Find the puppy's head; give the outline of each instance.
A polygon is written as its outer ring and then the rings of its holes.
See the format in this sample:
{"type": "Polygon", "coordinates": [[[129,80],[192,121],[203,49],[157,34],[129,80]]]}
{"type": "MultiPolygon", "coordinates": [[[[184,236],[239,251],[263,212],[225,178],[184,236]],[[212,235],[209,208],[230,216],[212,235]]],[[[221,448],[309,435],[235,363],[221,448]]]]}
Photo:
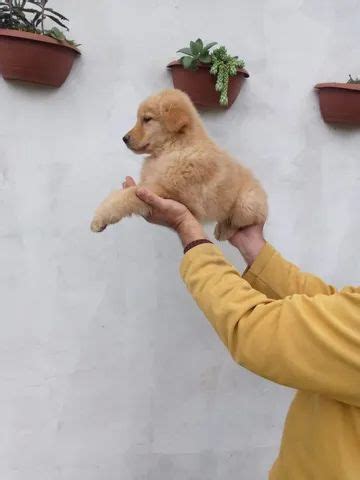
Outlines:
{"type": "Polygon", "coordinates": [[[188,96],[179,90],[173,89],[169,89],[150,97],[141,104],[138,110],[136,125],[122,138],[127,146],[136,153],[144,154],[145,153],[151,154],[163,150],[169,142],[173,142],[182,137],[191,129],[197,117],[196,111],[188,96]]]}

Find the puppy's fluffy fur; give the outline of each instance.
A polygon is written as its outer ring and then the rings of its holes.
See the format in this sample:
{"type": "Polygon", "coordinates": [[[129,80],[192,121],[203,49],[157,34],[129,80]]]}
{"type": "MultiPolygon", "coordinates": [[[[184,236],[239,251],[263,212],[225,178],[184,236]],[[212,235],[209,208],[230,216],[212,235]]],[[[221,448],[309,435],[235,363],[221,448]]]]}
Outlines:
{"type": "MultiPolygon", "coordinates": [[[[186,205],[199,221],[216,221],[215,235],[218,240],[227,240],[240,228],[251,224],[262,223],[267,219],[267,202],[265,192],[249,170],[235,162],[225,151],[221,149],[208,137],[198,113],[187,95],[177,89],[168,89],[148,98],[139,107],[136,125],[123,139],[134,153],[147,155],[142,168],[140,185],[145,186],[161,197],[176,200],[186,205]]],[[[107,225],[116,223],[126,216],[134,214],[149,216],[151,208],[137,197],[135,186],[125,190],[113,192],[97,209],[91,227],[94,232],[102,231],[107,225]]]]}

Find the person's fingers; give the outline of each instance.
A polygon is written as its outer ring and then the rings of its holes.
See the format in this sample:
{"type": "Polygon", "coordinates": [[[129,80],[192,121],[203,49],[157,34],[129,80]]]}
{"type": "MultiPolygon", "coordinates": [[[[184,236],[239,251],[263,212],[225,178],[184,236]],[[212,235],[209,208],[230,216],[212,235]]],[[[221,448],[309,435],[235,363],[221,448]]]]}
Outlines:
{"type": "Polygon", "coordinates": [[[146,203],[151,206],[155,208],[157,208],[161,210],[165,208],[164,202],[166,202],[166,201],[145,188],[138,188],[136,192],[137,196],[146,203]]]}

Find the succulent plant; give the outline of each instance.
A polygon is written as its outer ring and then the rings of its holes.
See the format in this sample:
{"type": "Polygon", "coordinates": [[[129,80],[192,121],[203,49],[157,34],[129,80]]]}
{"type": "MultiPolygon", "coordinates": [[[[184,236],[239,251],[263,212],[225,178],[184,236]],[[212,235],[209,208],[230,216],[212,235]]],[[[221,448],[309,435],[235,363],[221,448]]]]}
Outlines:
{"type": "Polygon", "coordinates": [[[244,60],[239,60],[237,56],[233,56],[229,55],[225,47],[221,46],[213,51],[211,55],[211,66],[210,73],[217,76],[215,88],[220,94],[219,103],[225,107],[228,103],[228,90],[229,80],[230,76],[236,76],[238,68],[243,68],[245,64],[244,60]]]}
{"type": "Polygon", "coordinates": [[[4,28],[24,31],[46,35],[54,38],[59,41],[66,41],[71,44],[76,45],[73,41],[67,39],[65,35],[58,27],[68,31],[69,29],[65,22],[69,20],[62,14],[47,6],[49,0],[0,0],[0,28],[4,28]],[[51,21],[57,25],[49,29],[46,28],[47,21],[51,21]]]}
{"type": "Polygon", "coordinates": [[[211,60],[210,49],[218,42],[212,42],[204,45],[202,40],[199,38],[195,41],[191,41],[189,47],[182,48],[176,52],[186,54],[180,58],[180,62],[181,62],[184,68],[189,69],[196,70],[201,63],[206,64],[210,64],[211,60]]]}
{"type": "Polygon", "coordinates": [[[225,47],[221,46],[211,51],[211,50],[218,42],[212,42],[205,45],[199,37],[196,41],[190,41],[190,47],[179,49],[178,53],[186,54],[179,59],[184,68],[194,70],[198,68],[200,64],[206,64],[210,66],[210,73],[217,76],[216,81],[215,89],[220,93],[219,100],[220,105],[224,106],[228,105],[228,89],[230,76],[236,76],[238,68],[242,68],[246,65],[243,60],[239,60],[237,56],[233,56],[229,55],[225,47]]]}
{"type": "Polygon", "coordinates": [[[349,81],[348,79],[347,83],[352,84],[360,84],[360,78],[357,77],[353,78],[349,73],[349,81]]]}

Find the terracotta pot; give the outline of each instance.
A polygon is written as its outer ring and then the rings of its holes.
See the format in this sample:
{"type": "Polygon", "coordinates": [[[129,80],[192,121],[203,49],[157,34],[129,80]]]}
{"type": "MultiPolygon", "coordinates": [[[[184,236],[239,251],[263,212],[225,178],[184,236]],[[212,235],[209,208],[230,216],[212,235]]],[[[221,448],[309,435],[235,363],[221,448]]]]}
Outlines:
{"type": "MultiPolygon", "coordinates": [[[[215,90],[216,76],[210,74],[210,67],[206,65],[201,64],[196,71],[185,69],[179,61],[174,61],[167,65],[171,72],[173,80],[174,87],[182,90],[187,93],[196,105],[204,107],[221,107],[219,100],[220,93],[215,90]]],[[[229,101],[227,107],[228,108],[233,104],[239,94],[242,85],[245,78],[249,77],[248,72],[244,69],[238,69],[237,75],[230,77],[229,82],[228,97],[229,101]]]]}
{"type": "Polygon", "coordinates": [[[331,123],[352,124],[360,124],[360,84],[336,83],[321,83],[314,86],[318,90],[319,96],[320,108],[322,116],[325,122],[331,123]]]}
{"type": "Polygon", "coordinates": [[[62,85],[70,73],[74,60],[80,53],[78,49],[69,44],[61,43],[50,37],[43,35],[14,30],[0,29],[0,71],[5,79],[19,80],[47,85],[57,87],[62,85]]]}

